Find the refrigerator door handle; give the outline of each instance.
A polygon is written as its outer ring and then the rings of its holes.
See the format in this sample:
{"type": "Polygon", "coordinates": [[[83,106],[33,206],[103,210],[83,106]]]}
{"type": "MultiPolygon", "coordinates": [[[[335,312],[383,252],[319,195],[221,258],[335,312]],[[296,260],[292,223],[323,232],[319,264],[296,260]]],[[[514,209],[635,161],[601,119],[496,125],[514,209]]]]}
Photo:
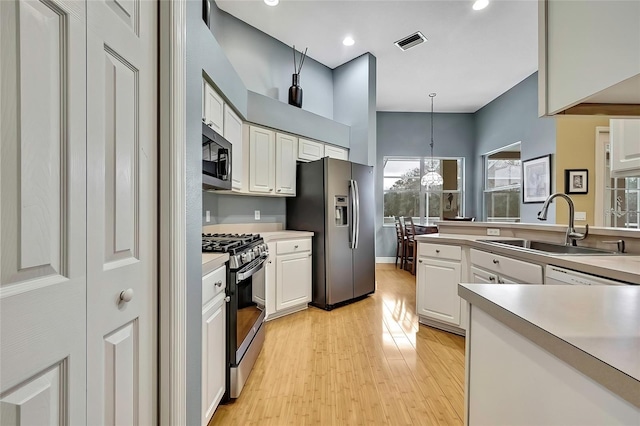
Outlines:
{"type": "Polygon", "coordinates": [[[349,195],[351,202],[351,213],[350,228],[351,226],[350,233],[350,248],[355,250],[356,246],[356,208],[357,210],[356,203],[356,185],[354,180],[350,180],[349,189],[349,195]]]}
{"type": "Polygon", "coordinates": [[[358,184],[355,180],[353,181],[355,188],[355,202],[356,210],[355,214],[356,220],[354,227],[355,229],[355,236],[354,249],[358,249],[359,239],[360,217],[360,201],[358,184]]]}

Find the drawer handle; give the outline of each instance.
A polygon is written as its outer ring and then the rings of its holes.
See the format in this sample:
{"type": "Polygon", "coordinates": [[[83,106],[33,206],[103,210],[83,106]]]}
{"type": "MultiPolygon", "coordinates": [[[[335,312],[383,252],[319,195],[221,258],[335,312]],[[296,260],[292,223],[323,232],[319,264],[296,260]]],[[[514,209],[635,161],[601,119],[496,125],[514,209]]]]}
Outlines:
{"type": "Polygon", "coordinates": [[[222,281],[218,281],[213,284],[217,287],[221,287],[222,285],[222,281]]]}
{"type": "Polygon", "coordinates": [[[493,263],[495,264],[499,264],[499,260],[497,259],[493,259],[493,263]]]}
{"type": "Polygon", "coordinates": [[[294,249],[297,249],[299,246],[300,245],[294,245],[294,249]]]}
{"type": "Polygon", "coordinates": [[[494,280],[495,282],[495,277],[493,276],[491,276],[490,275],[489,280],[493,282],[494,280]]]}
{"type": "Polygon", "coordinates": [[[438,249],[435,250],[436,253],[440,253],[440,250],[438,249]]]}

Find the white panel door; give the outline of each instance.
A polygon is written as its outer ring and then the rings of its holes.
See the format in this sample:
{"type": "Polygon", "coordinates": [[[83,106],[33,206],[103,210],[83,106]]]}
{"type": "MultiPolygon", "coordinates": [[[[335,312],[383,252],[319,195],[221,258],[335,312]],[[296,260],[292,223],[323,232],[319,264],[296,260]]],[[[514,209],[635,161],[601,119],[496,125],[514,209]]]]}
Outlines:
{"type": "Polygon", "coordinates": [[[341,148],[329,145],[325,145],[324,150],[324,156],[343,160],[347,161],[348,159],[348,150],[341,148]]]}
{"type": "Polygon", "coordinates": [[[88,96],[87,122],[89,139],[87,154],[88,165],[87,192],[88,213],[87,318],[87,386],[88,424],[121,425],[147,425],[156,423],[157,375],[156,313],[157,299],[157,64],[157,2],[147,1],[97,0],[88,2],[87,18],[88,96]]]}
{"type": "Polygon", "coordinates": [[[224,136],[232,145],[232,167],[231,171],[232,177],[232,189],[242,189],[243,163],[243,125],[242,121],[229,106],[225,104],[224,107],[224,136]]]}
{"type": "Polygon", "coordinates": [[[610,119],[610,128],[611,172],[613,176],[640,176],[640,119],[610,119]]]}
{"type": "Polygon", "coordinates": [[[457,288],[461,277],[461,268],[459,262],[452,261],[448,261],[426,258],[420,258],[418,268],[419,270],[417,300],[418,314],[447,323],[458,326],[460,325],[460,299],[457,292],[457,288]]]}
{"type": "Polygon", "coordinates": [[[472,266],[470,270],[471,276],[470,283],[496,284],[497,284],[497,277],[496,275],[482,269],[472,266]]]}
{"type": "Polygon", "coordinates": [[[224,101],[217,93],[212,86],[205,82],[205,110],[206,124],[222,136],[224,133],[224,101]]]}
{"type": "Polygon", "coordinates": [[[0,425],[53,425],[86,424],[86,179],[86,68],[85,3],[72,1],[0,1],[0,201],[0,410],[0,425]]]}
{"type": "Polygon", "coordinates": [[[283,195],[295,195],[296,191],[296,161],[297,155],[296,150],[297,146],[297,138],[288,134],[276,133],[276,151],[275,155],[276,163],[275,171],[276,175],[276,193],[283,195]]]}
{"type": "Polygon", "coordinates": [[[311,253],[307,252],[287,255],[279,255],[277,258],[277,268],[276,310],[281,310],[307,303],[311,300],[311,253]]]}
{"type": "Polygon", "coordinates": [[[207,425],[224,394],[225,390],[226,368],[226,353],[225,324],[226,306],[225,297],[223,293],[203,308],[202,323],[202,417],[202,426],[207,425]]]}
{"type": "Polygon", "coordinates": [[[275,134],[273,131],[254,126],[250,126],[249,135],[249,192],[273,194],[275,185],[275,134]]]}

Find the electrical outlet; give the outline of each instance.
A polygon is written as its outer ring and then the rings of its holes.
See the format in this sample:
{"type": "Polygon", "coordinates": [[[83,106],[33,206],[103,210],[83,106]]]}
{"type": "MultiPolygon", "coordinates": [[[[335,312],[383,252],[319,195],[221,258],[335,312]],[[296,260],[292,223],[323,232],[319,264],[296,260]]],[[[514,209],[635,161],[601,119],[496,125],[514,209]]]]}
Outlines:
{"type": "Polygon", "coordinates": [[[211,218],[210,216],[210,212],[208,209],[205,213],[205,219],[207,223],[210,222],[211,218]]]}
{"type": "Polygon", "coordinates": [[[575,220],[582,221],[586,221],[586,212],[575,212],[575,220]]]}
{"type": "Polygon", "coordinates": [[[260,210],[255,210],[254,213],[254,219],[256,220],[260,220],[260,210]]]}
{"type": "Polygon", "coordinates": [[[500,236],[500,229],[498,228],[487,228],[487,235],[490,236],[500,236]]]}

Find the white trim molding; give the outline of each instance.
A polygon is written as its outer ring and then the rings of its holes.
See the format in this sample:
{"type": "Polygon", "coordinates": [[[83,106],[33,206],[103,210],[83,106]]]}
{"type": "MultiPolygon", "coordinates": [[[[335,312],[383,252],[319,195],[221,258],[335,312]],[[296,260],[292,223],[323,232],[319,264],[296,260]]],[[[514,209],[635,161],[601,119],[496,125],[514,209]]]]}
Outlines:
{"type": "Polygon", "coordinates": [[[604,212],[605,208],[604,203],[604,197],[606,181],[605,180],[605,165],[606,145],[609,139],[609,127],[597,126],[595,132],[595,174],[594,178],[595,184],[595,198],[594,221],[594,225],[600,227],[607,226],[605,223],[604,212]]]}
{"type": "Polygon", "coordinates": [[[159,1],[160,13],[159,35],[160,39],[160,211],[160,298],[159,319],[160,323],[159,380],[159,425],[186,425],[186,194],[186,145],[186,32],[186,0],[159,1]]]}

